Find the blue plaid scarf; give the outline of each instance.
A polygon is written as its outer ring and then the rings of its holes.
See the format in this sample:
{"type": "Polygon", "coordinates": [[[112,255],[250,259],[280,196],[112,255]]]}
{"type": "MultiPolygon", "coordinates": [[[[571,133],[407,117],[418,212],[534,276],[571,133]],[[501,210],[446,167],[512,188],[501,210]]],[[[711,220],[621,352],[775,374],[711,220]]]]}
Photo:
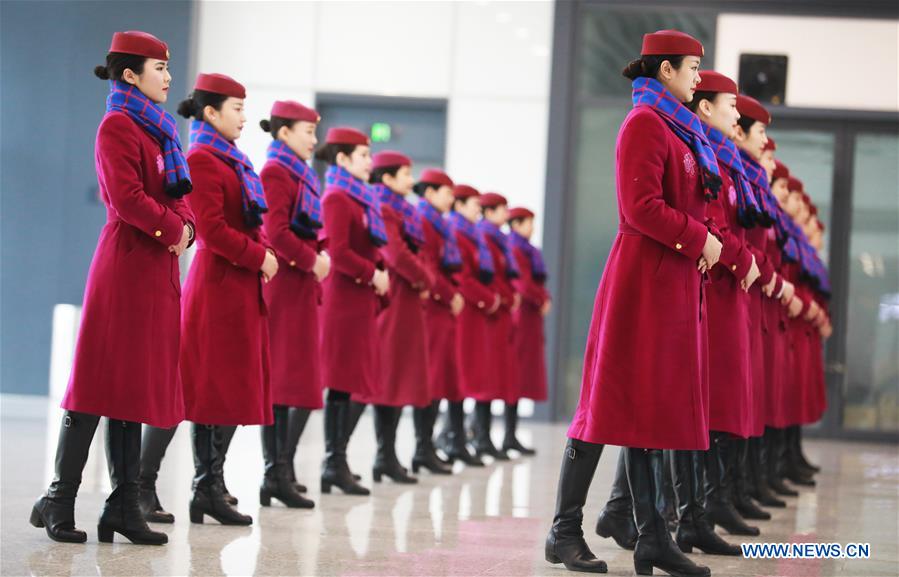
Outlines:
{"type": "Polygon", "coordinates": [[[752,228],[755,224],[761,211],[744,170],[740,154],[735,144],[720,131],[708,125],[702,124],[706,134],[719,162],[723,163],[733,181],[736,195],[737,220],[743,228],[752,228]]]}
{"type": "Polygon", "coordinates": [[[180,198],[192,191],[188,164],[185,159],[175,119],[161,107],[150,100],[136,87],[121,81],[109,80],[110,91],[106,103],[106,112],[119,111],[124,112],[160,144],[162,150],[166,184],[165,193],[174,198],[180,198]]]}
{"type": "Polygon", "coordinates": [[[376,184],[371,187],[373,191],[379,198],[382,205],[387,205],[396,211],[402,216],[403,222],[403,231],[407,239],[417,248],[421,247],[425,241],[424,234],[419,217],[414,206],[405,200],[401,195],[394,192],[384,184],[376,184]]]}
{"type": "Polygon", "coordinates": [[[715,199],[720,191],[721,181],[715,154],[706,137],[699,118],[674,97],[659,81],[653,78],[641,77],[632,81],[633,90],[632,97],[634,107],[648,106],[658,113],[681,140],[687,144],[699,162],[701,179],[706,201],[715,199]]]}
{"type": "Polygon", "coordinates": [[[483,284],[490,284],[495,274],[494,262],[486,238],[483,233],[475,224],[470,222],[463,216],[455,211],[451,211],[449,217],[449,221],[454,231],[459,231],[463,234],[476,245],[478,253],[478,258],[479,278],[483,284]]]}
{"type": "Polygon", "coordinates": [[[511,231],[508,236],[509,243],[512,247],[521,251],[528,257],[531,268],[532,276],[537,282],[542,283],[546,280],[547,274],[545,265],[541,250],[530,243],[528,239],[514,231],[511,231]]]}
{"type": "Polygon", "coordinates": [[[761,211],[757,220],[763,227],[767,228],[773,225],[777,219],[777,210],[778,204],[776,199],[771,191],[767,173],[761,165],[745,151],[741,149],[740,153],[743,163],[745,173],[752,186],[758,204],[761,211]]]}
{"type": "Polygon", "coordinates": [[[298,181],[298,193],[293,217],[290,226],[295,233],[302,238],[313,239],[317,238],[317,230],[322,228],[322,223],[319,180],[315,170],[302,160],[283,142],[279,140],[273,140],[269,146],[266,153],[268,161],[276,162],[285,167],[298,181]]]}
{"type": "Polygon", "coordinates": [[[262,225],[262,215],[268,211],[261,180],[255,172],[250,159],[231,142],[227,141],[214,127],[204,121],[192,120],[190,128],[189,140],[191,150],[202,147],[207,149],[230,165],[236,171],[241,182],[244,220],[247,226],[253,228],[262,225]]]}
{"type": "Polygon", "coordinates": [[[367,227],[371,241],[377,248],[386,245],[388,240],[380,208],[379,198],[366,183],[354,177],[345,169],[336,165],[330,165],[326,172],[326,189],[334,188],[343,190],[364,208],[367,222],[367,227]]]}
{"type": "Polygon", "coordinates": [[[795,235],[796,231],[795,225],[787,214],[778,206],[776,210],[775,220],[773,224],[777,243],[785,260],[789,262],[798,262],[799,258],[799,250],[795,235]]]}
{"type": "Polygon", "coordinates": [[[516,260],[506,237],[499,227],[486,219],[481,219],[477,226],[502,252],[506,261],[506,277],[510,279],[519,278],[520,274],[516,260]]]}
{"type": "Polygon", "coordinates": [[[461,256],[455,235],[449,222],[443,217],[439,211],[430,204],[427,200],[422,198],[418,204],[418,211],[421,217],[431,223],[431,224],[444,240],[443,248],[441,256],[441,265],[444,270],[448,272],[454,272],[460,270],[462,263],[461,256]]]}

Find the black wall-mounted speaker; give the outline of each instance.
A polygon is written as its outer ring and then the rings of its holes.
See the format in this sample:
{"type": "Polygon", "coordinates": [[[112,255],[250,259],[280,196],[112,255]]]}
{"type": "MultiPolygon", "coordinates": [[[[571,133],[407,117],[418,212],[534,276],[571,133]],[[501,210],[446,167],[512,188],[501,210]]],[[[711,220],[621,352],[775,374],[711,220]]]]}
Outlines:
{"type": "Polygon", "coordinates": [[[784,55],[756,54],[740,54],[738,84],[741,92],[762,102],[777,105],[784,105],[785,99],[788,57],[784,55]]]}

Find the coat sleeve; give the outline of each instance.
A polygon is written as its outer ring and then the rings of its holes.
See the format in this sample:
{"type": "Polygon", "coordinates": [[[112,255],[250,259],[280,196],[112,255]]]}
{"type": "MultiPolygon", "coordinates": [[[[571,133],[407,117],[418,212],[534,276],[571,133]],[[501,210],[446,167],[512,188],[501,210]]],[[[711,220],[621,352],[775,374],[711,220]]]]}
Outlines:
{"type": "Polygon", "coordinates": [[[627,223],[641,233],[694,260],[700,257],[709,231],[706,226],[686,213],[669,205],[663,197],[662,182],[667,152],[666,131],[665,123],[653,113],[632,115],[622,129],[617,152],[617,180],[620,193],[620,207],[627,223]]]}
{"type": "Polygon", "coordinates": [[[193,180],[193,190],[187,197],[197,219],[199,233],[203,238],[204,244],[208,249],[239,266],[254,271],[260,271],[265,258],[266,248],[264,244],[256,241],[243,232],[234,228],[227,223],[224,213],[224,183],[221,177],[222,164],[209,153],[202,150],[191,155],[188,159],[193,180]]]}
{"type": "Polygon", "coordinates": [[[546,299],[547,295],[544,287],[533,280],[530,262],[526,255],[521,250],[513,250],[521,276],[517,279],[513,280],[513,286],[517,292],[521,294],[523,300],[539,307],[543,305],[546,299]]]}
{"type": "Polygon", "coordinates": [[[444,240],[440,235],[427,221],[423,219],[426,241],[420,252],[423,262],[430,273],[431,283],[429,287],[432,299],[448,306],[453,297],[458,291],[452,276],[444,273],[441,266],[441,251],[444,240]]]}
{"type": "Polygon", "coordinates": [[[389,270],[406,280],[414,288],[426,288],[431,278],[421,260],[409,247],[402,233],[402,219],[398,218],[397,214],[389,209],[385,209],[383,214],[388,241],[387,245],[381,247],[381,254],[389,270]]]}
{"type": "Polygon", "coordinates": [[[197,226],[195,217],[186,199],[182,197],[174,201],[171,208],[181,217],[185,224],[189,224],[193,231],[193,236],[188,243],[188,247],[193,245],[197,238],[197,226]]]}
{"type": "Polygon", "coordinates": [[[103,121],[97,134],[97,159],[107,191],[109,203],[123,221],[137,228],[164,246],[176,245],[182,237],[185,220],[173,209],[159,202],[146,193],[143,187],[139,128],[124,114],[112,114],[103,121]]]}
{"type": "Polygon", "coordinates": [[[723,245],[719,261],[735,278],[742,280],[748,272],[752,263],[752,254],[747,247],[733,232],[729,224],[723,198],[721,194],[717,199],[711,201],[708,207],[709,215],[715,223],[723,245]]]}
{"type": "Polygon", "coordinates": [[[297,192],[297,184],[282,170],[263,170],[262,179],[269,211],[263,215],[264,227],[268,240],[278,256],[300,270],[311,271],[316,261],[317,254],[313,248],[296,235],[290,227],[295,207],[297,192]]]}
{"type": "Polygon", "coordinates": [[[459,246],[462,253],[463,266],[457,275],[459,286],[459,291],[468,305],[476,309],[484,311],[493,305],[496,294],[493,290],[482,283],[476,277],[477,271],[476,258],[469,246],[464,244],[460,239],[459,246]]]}
{"type": "Polygon", "coordinates": [[[355,252],[350,245],[350,235],[353,217],[352,211],[354,207],[349,204],[355,202],[346,196],[337,193],[325,195],[323,202],[323,215],[328,247],[333,269],[337,272],[360,282],[370,283],[374,275],[376,264],[355,252]]]}

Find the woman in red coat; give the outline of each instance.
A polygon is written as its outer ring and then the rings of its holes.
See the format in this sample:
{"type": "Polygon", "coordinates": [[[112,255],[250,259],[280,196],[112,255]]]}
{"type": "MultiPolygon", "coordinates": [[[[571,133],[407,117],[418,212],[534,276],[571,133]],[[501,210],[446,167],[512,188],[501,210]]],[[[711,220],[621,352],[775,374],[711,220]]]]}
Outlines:
{"type": "Polygon", "coordinates": [[[95,156],[101,198],[106,206],[107,222],[102,230],[88,276],[78,340],[69,384],[62,402],[65,412],[58,442],[54,480],[32,509],[30,524],[45,528],[51,540],[84,543],[87,534],[74,526],[74,506],[89,448],[101,415],[107,417],[106,449],[112,492],[106,502],[98,524],[98,539],[111,543],[115,531],[137,544],[165,544],[168,536],[150,530],[140,512],[138,478],[141,423],[171,428],[183,419],[184,411],[177,369],[180,315],[180,289],[178,259],[193,239],[193,215],[182,197],[192,189],[174,118],[159,106],[166,101],[171,80],[168,70],[169,50],[164,42],[144,32],[117,32],[113,37],[105,65],[96,67],[95,74],[110,83],[105,115],[97,133],[95,156]]]}
{"type": "Polygon", "coordinates": [[[463,263],[457,276],[461,293],[465,301],[465,306],[459,315],[456,337],[456,353],[459,360],[461,385],[466,397],[474,398],[476,402],[477,437],[473,443],[473,448],[478,457],[487,454],[497,459],[505,457],[493,444],[490,438],[490,406],[493,399],[502,397],[496,378],[495,361],[490,353],[494,346],[490,322],[501,306],[501,297],[497,290],[496,271],[492,250],[483,232],[477,225],[481,212],[479,191],[469,185],[455,185],[454,190],[454,203],[449,219],[455,232],[463,263]]]}
{"type": "Polygon", "coordinates": [[[376,392],[378,385],[377,364],[378,350],[376,318],[380,297],[385,297],[389,289],[389,274],[384,270],[379,248],[387,244],[388,240],[378,198],[367,185],[371,170],[370,144],[366,135],[352,128],[339,127],[328,130],[325,145],[317,151],[316,158],[329,163],[323,200],[324,236],[332,260],[333,272],[323,285],[320,348],[323,386],[329,390],[325,405],[325,433],[326,453],[321,476],[321,491],[328,494],[334,485],[347,494],[368,495],[370,491],[358,484],[347,464],[346,449],[350,433],[350,395],[365,396],[376,392]]]}
{"type": "Polygon", "coordinates": [[[623,71],[633,82],[633,108],[620,129],[616,151],[619,228],[598,290],[586,348],[580,401],[568,434],[569,438],[560,476],[555,518],[546,542],[546,559],[552,563],[562,562],[571,570],[604,572],[607,566],[592,554],[582,536],[582,508],[604,444],[618,444],[623,448],[638,535],[633,557],[637,574],[651,574],[653,567],[684,575],[710,575],[708,568],[695,565],[676,548],[655,503],[662,502],[662,449],[703,450],[708,449],[707,347],[702,275],[717,263],[722,245],[711,232],[706,221],[707,202],[717,196],[721,183],[715,158],[697,117],[682,104],[690,101],[699,79],[698,67],[704,48],[696,39],[677,31],[661,31],[644,36],[642,55],[623,71]]]}
{"type": "Polygon", "coordinates": [[[421,249],[422,259],[433,280],[430,290],[430,297],[425,304],[425,311],[428,352],[428,379],[433,402],[428,426],[432,431],[437,414],[437,406],[442,399],[446,399],[448,404],[446,425],[440,436],[440,445],[451,464],[457,459],[468,465],[483,466],[483,462],[468,451],[465,441],[463,391],[460,383],[456,345],[457,320],[465,305],[455,274],[462,268],[462,257],[455,234],[449,221],[444,217],[451,209],[454,202],[453,189],[454,183],[446,173],[436,169],[425,169],[413,190],[421,197],[418,208],[426,241],[421,249]]]}
{"type": "MultiPolygon", "coordinates": [[[[525,455],[533,454],[532,450],[523,446],[515,437],[517,429],[520,369],[515,342],[513,316],[520,308],[521,298],[513,284],[521,275],[508,238],[501,229],[508,221],[508,202],[502,195],[495,193],[486,193],[481,196],[483,216],[478,226],[488,240],[496,272],[494,284],[501,297],[501,305],[497,312],[490,317],[488,324],[493,345],[491,349],[493,376],[496,392],[505,405],[505,432],[503,444],[495,457],[501,460],[508,459],[508,450],[513,449],[525,455]]],[[[479,418],[474,429],[476,447],[483,446],[489,454],[492,443],[489,436],[491,414],[488,408],[477,414],[479,418]]],[[[483,398],[487,399],[487,392],[482,391],[483,398]]]]}
{"type": "Polygon", "coordinates": [[[262,185],[247,156],[234,145],[244,126],[244,86],[221,74],[199,74],[192,95],[179,105],[179,113],[191,121],[189,162],[195,185],[189,202],[197,217],[198,248],[186,281],[182,330],[181,365],[187,419],[191,420],[195,468],[190,514],[192,523],[202,523],[206,514],[223,524],[250,525],[253,518],[241,514],[226,501],[222,469],[225,453],[223,427],[272,423],[272,409],[269,370],[268,331],[262,284],[273,279],[278,270],[278,262],[262,231],[262,214],[267,210],[262,185]]]}
{"type": "Polygon", "coordinates": [[[317,140],[315,132],[320,118],[316,111],[293,101],[276,101],[272,106],[270,118],[259,123],[274,138],[267,151],[267,161],[260,174],[269,210],[263,217],[265,231],[278,257],[280,275],[264,286],[263,292],[269,312],[273,414],[274,424],[262,427],[263,454],[265,463],[265,480],[260,490],[261,504],[268,505],[273,495],[290,507],[311,508],[315,503],[299,494],[307,489],[296,483],[293,463],[298,442],[311,411],[323,408],[319,366],[319,334],[318,309],[322,281],[330,271],[330,257],[319,249],[318,231],[322,226],[319,181],[314,169],[306,163],[312,158],[317,140]]]}

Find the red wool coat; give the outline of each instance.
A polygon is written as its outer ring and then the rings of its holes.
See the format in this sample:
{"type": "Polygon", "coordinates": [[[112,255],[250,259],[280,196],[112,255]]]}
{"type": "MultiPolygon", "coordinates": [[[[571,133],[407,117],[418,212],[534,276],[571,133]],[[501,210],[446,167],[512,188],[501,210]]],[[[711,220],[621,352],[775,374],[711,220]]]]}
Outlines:
{"type": "Polygon", "coordinates": [[[432,400],[462,401],[464,397],[460,386],[456,350],[456,329],[457,321],[450,308],[453,296],[459,292],[454,275],[444,270],[441,265],[445,241],[442,236],[427,219],[422,218],[422,225],[425,237],[425,243],[420,250],[420,256],[425,267],[429,270],[432,281],[430,288],[430,297],[425,303],[425,315],[428,365],[428,379],[432,400]]]}
{"type": "Polygon", "coordinates": [[[488,334],[490,348],[486,351],[492,373],[490,380],[493,385],[490,390],[481,390],[481,400],[501,399],[509,403],[515,403],[518,399],[519,366],[515,346],[514,326],[511,308],[514,303],[515,291],[507,275],[508,265],[503,251],[488,237],[487,242],[493,258],[495,273],[493,286],[500,296],[501,304],[498,310],[487,318],[488,334]],[[492,395],[492,399],[486,398],[492,395]]]}
{"type": "Polygon", "coordinates": [[[269,329],[271,356],[272,399],[274,404],[318,410],[323,407],[319,354],[319,306],[321,287],[312,271],[319,248],[319,240],[302,238],[296,235],[290,227],[298,194],[298,182],[283,165],[270,160],[260,173],[269,210],[263,217],[266,234],[278,256],[279,273],[262,288],[269,312],[269,329]]]}
{"type": "Polygon", "coordinates": [[[584,368],[579,405],[567,435],[588,442],[647,448],[704,450],[708,448],[709,411],[706,315],[703,310],[702,279],[696,264],[707,238],[706,203],[702,189],[699,165],[691,151],[653,110],[641,106],[631,111],[620,128],[616,149],[617,189],[619,208],[619,229],[598,288],[584,358],[584,368]]]}
{"type": "Polygon", "coordinates": [[[185,417],[178,364],[180,333],[180,282],[178,260],[167,248],[180,242],[185,222],[194,226],[193,214],[183,199],[175,200],[164,193],[163,154],[159,144],[123,112],[111,112],[105,116],[99,127],[96,140],[95,160],[101,198],[107,209],[107,222],[102,229],[87,278],[79,333],[70,380],[61,404],[64,409],[167,428],[177,425],[185,417]]]}
{"type": "Polygon", "coordinates": [[[477,246],[462,233],[457,231],[457,240],[462,258],[463,265],[457,276],[460,291],[465,301],[465,306],[458,318],[456,337],[456,355],[458,359],[461,387],[465,397],[473,398],[478,401],[489,401],[501,397],[501,390],[494,380],[494,371],[491,365],[494,361],[490,354],[493,344],[488,334],[488,317],[487,310],[493,305],[496,294],[494,286],[495,280],[489,286],[482,283],[478,278],[477,246]]]}
{"type": "Polygon", "coordinates": [[[424,306],[420,293],[430,286],[432,277],[419,256],[410,249],[402,230],[402,216],[391,207],[382,204],[382,212],[389,243],[380,250],[390,276],[389,305],[379,313],[377,321],[380,354],[378,387],[372,394],[358,397],[358,401],[377,405],[426,407],[431,403],[432,398],[428,382],[428,366],[424,306]]]}
{"type": "MultiPolygon", "coordinates": [[[[823,343],[817,327],[809,324],[809,336],[810,364],[809,368],[810,374],[810,385],[811,389],[810,400],[807,406],[810,410],[805,419],[807,423],[814,423],[821,419],[827,407],[826,386],[824,371],[824,356],[823,343]]],[[[817,293],[812,297],[823,310],[827,310],[826,301],[817,293]]]]}
{"type": "Polygon", "coordinates": [[[322,286],[322,306],[320,310],[320,347],[323,387],[364,396],[377,392],[379,346],[377,338],[376,315],[379,307],[378,298],[371,283],[375,270],[382,265],[381,255],[371,240],[367,229],[364,207],[341,189],[332,187],[326,190],[323,199],[324,236],[332,261],[331,273],[322,286]]]}
{"type": "Polygon", "coordinates": [[[524,252],[518,249],[512,249],[521,275],[513,281],[513,287],[521,296],[521,306],[513,313],[515,345],[514,350],[519,377],[516,398],[507,399],[513,402],[525,398],[537,401],[545,401],[547,397],[547,379],[545,361],[545,343],[543,317],[540,311],[550,296],[543,284],[534,279],[530,260],[524,252]]]}
{"type": "Polygon", "coordinates": [[[786,309],[776,297],[782,288],[782,278],[780,274],[782,263],[781,253],[776,241],[774,229],[770,227],[767,231],[766,251],[768,260],[780,276],[772,298],[764,297],[763,302],[763,313],[765,317],[765,328],[763,345],[765,362],[765,426],[781,428],[786,426],[784,419],[783,390],[785,379],[784,373],[787,369],[787,340],[786,331],[788,319],[786,309]]]}
{"type": "Polygon", "coordinates": [[[249,228],[244,224],[241,183],[235,170],[227,163],[205,148],[195,148],[187,155],[195,190],[187,197],[197,217],[198,248],[186,280],[182,327],[181,365],[187,418],[195,423],[225,425],[271,424],[272,406],[269,366],[269,345],[266,306],[263,299],[261,269],[265,257],[267,242],[261,227],[249,228]]]}
{"type": "Polygon", "coordinates": [[[746,244],[745,230],[737,221],[736,190],[725,166],[719,164],[722,176],[722,187],[718,199],[709,202],[709,214],[717,224],[722,237],[723,246],[719,262],[709,273],[711,281],[706,290],[709,334],[709,373],[710,429],[746,438],[753,433],[753,392],[751,374],[749,305],[750,297],[739,287],[752,265],[752,254],[746,244]]]}
{"type": "MultiPolygon", "coordinates": [[[[802,424],[804,417],[803,399],[804,393],[803,379],[807,357],[807,339],[803,338],[805,321],[801,319],[801,316],[787,320],[787,340],[789,353],[782,391],[784,420],[786,426],[802,424]]],[[[785,277],[796,286],[796,296],[802,299],[802,286],[798,281],[799,272],[797,263],[786,263],[783,268],[785,277]]]]}
{"type": "Polygon", "coordinates": [[[767,318],[763,313],[764,302],[767,298],[761,288],[769,283],[774,273],[774,269],[768,258],[767,244],[768,240],[768,229],[756,226],[746,232],[746,238],[755,257],[761,274],[749,291],[751,375],[753,397],[752,420],[753,425],[751,436],[759,436],[763,434],[767,415],[767,402],[766,398],[770,384],[767,380],[765,367],[768,362],[765,356],[764,340],[768,331],[767,318]]]}

